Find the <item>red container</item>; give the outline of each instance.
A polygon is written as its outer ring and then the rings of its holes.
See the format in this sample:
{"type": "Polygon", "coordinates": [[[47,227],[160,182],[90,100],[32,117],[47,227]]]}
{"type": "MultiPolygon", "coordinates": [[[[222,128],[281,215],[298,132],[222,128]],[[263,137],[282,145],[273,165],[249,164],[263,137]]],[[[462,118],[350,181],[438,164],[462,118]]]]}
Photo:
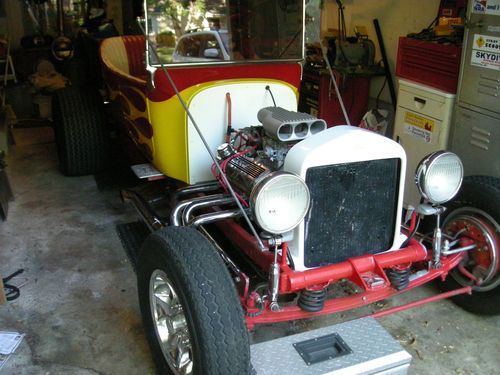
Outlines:
{"type": "Polygon", "coordinates": [[[462,47],[451,44],[443,44],[432,42],[413,39],[405,37],[400,37],[397,57],[396,76],[427,85],[455,95],[457,88],[462,47]]]}

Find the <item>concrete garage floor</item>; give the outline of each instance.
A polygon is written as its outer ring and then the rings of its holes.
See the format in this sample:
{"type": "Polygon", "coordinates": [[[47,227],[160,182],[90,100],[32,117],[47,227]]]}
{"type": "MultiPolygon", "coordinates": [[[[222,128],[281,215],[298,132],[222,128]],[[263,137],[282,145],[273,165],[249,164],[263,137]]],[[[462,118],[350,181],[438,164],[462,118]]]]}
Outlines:
{"type": "MultiPolygon", "coordinates": [[[[117,184],[104,184],[93,176],[70,178],[62,177],[57,169],[57,160],[54,143],[12,147],[7,160],[9,164],[7,169],[16,200],[11,202],[7,221],[0,223],[0,272],[4,277],[20,268],[26,269],[23,274],[11,281],[15,284],[26,283],[21,289],[21,298],[0,307],[0,330],[15,330],[26,334],[24,341],[2,370],[0,374],[70,374],[83,375],[106,374],[151,374],[155,373],[141,323],[136,292],[135,276],[115,230],[116,225],[136,220],[134,209],[120,202],[117,184]]],[[[441,301],[429,305],[380,319],[380,323],[398,340],[413,357],[410,374],[500,374],[500,317],[477,317],[462,310],[449,301],[441,301]]],[[[256,342],[345,320],[376,310],[434,294],[433,287],[426,287],[391,300],[350,313],[304,321],[259,327],[252,336],[256,342]]]]}

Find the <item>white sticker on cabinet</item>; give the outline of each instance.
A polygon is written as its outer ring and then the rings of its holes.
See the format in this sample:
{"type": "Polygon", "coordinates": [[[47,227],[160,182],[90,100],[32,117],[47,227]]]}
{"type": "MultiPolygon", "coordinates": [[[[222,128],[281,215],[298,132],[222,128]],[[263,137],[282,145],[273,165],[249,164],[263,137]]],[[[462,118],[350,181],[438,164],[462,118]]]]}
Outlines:
{"type": "Polygon", "coordinates": [[[496,37],[487,35],[479,34],[475,34],[473,42],[473,48],[471,56],[471,65],[495,70],[500,70],[500,37],[496,37]]]}

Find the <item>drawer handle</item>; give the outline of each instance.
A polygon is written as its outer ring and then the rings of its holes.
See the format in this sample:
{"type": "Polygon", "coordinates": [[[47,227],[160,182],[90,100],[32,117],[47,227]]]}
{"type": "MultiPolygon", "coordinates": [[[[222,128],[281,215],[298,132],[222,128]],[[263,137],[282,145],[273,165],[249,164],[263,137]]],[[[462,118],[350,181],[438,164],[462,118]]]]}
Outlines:
{"type": "Polygon", "coordinates": [[[414,97],[414,101],[424,105],[426,104],[426,100],[418,97],[414,97]]]}

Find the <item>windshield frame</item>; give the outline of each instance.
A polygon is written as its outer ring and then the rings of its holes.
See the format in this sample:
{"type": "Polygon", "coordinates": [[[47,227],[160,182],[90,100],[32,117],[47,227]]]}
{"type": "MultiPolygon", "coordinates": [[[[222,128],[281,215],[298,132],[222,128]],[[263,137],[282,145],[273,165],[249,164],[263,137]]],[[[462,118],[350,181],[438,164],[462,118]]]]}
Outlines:
{"type": "MultiPolygon", "coordinates": [[[[285,52],[299,37],[302,42],[302,48],[298,49],[300,52],[299,56],[291,58],[273,58],[235,59],[230,60],[216,59],[209,61],[164,62],[152,63],[151,55],[151,51],[152,46],[146,41],[145,63],[148,71],[153,71],[162,66],[170,68],[185,67],[194,67],[228,65],[243,65],[287,63],[298,63],[304,61],[305,51],[305,1],[301,1],[300,27],[289,43],[284,49],[285,52]]],[[[144,8],[144,27],[146,34],[146,38],[157,35],[152,33],[149,26],[148,1],[144,0],[143,4],[144,8]]],[[[231,37],[230,31],[226,29],[216,31],[223,31],[226,36],[226,41],[221,35],[220,37],[227,52],[230,53],[228,46],[228,42],[231,37]]],[[[215,31],[213,30],[198,30],[201,31],[215,31]]],[[[177,41],[175,46],[177,46],[177,41]]]]}

